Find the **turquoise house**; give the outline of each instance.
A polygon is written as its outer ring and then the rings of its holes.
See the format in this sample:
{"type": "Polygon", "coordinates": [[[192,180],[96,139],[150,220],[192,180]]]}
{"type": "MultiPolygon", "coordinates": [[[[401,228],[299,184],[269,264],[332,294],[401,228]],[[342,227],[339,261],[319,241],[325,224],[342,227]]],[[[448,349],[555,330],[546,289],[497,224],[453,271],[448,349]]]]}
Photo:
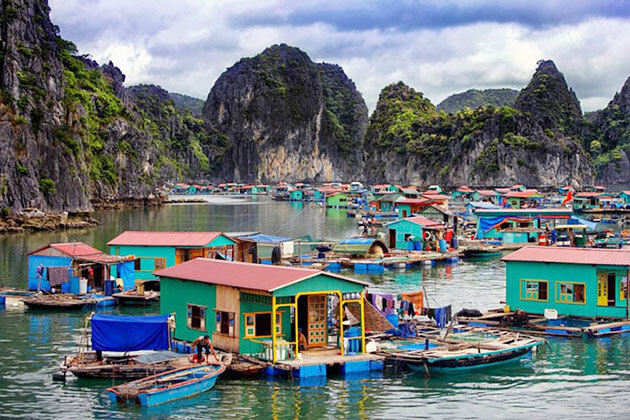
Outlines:
{"type": "Polygon", "coordinates": [[[346,208],[349,203],[349,196],[344,193],[335,193],[326,197],[326,207],[337,208],[346,208]]]}
{"type": "Polygon", "coordinates": [[[137,279],[153,279],[155,271],[169,267],[200,257],[234,260],[236,253],[236,242],[220,232],[173,232],[151,231],[125,231],[108,242],[111,255],[135,256],[134,268],[137,279]]]}
{"type": "Polygon", "coordinates": [[[573,213],[571,209],[563,208],[555,208],[511,209],[482,209],[478,208],[474,212],[477,217],[477,239],[498,240],[505,244],[525,243],[532,242],[537,243],[539,235],[548,224],[551,230],[556,224],[565,224],[573,213]]]}
{"type": "Polygon", "coordinates": [[[304,197],[304,191],[300,189],[289,190],[289,200],[292,201],[303,201],[304,197]]]}
{"type": "Polygon", "coordinates": [[[620,197],[625,201],[623,202],[627,205],[630,205],[630,191],[623,191],[620,193],[620,197]]]}
{"type": "Polygon", "coordinates": [[[436,231],[445,230],[446,226],[422,216],[414,216],[388,223],[387,225],[388,243],[389,248],[404,249],[416,249],[420,250],[424,248],[424,238],[425,232],[428,232],[427,236],[434,236],[436,231]]]}
{"type": "Polygon", "coordinates": [[[599,198],[602,194],[598,192],[580,192],[575,194],[573,198],[573,209],[577,211],[584,210],[597,209],[601,207],[600,203],[599,198]]]}
{"type": "Polygon", "coordinates": [[[310,357],[317,356],[317,349],[327,348],[325,358],[333,354],[345,354],[343,332],[340,340],[330,334],[328,321],[334,319],[341,325],[340,311],[329,313],[333,296],[340,301],[341,308],[349,304],[360,306],[359,334],[355,336],[363,345],[355,347],[354,351],[359,352],[364,348],[364,293],[367,283],[330,273],[310,269],[221,261],[202,258],[156,272],[161,284],[161,314],[175,314],[175,339],[190,342],[202,335],[210,335],[214,346],[220,349],[274,361],[295,358],[298,352],[297,345],[298,330],[302,331],[308,342],[305,351],[316,350],[310,357]]]}
{"type": "Polygon", "coordinates": [[[544,314],[545,309],[556,309],[559,316],[602,317],[628,318],[628,274],[630,270],[630,250],[615,250],[584,248],[540,247],[524,247],[502,259],[506,264],[506,303],[511,310],[519,309],[532,314],[544,314]]]}

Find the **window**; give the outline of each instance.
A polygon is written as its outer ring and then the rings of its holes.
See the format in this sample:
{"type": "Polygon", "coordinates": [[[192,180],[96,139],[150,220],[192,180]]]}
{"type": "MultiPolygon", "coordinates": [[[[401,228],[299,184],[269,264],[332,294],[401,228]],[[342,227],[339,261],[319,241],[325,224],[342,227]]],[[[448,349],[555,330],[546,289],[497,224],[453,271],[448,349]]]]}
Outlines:
{"type": "Polygon", "coordinates": [[[548,301],[548,282],[545,280],[529,280],[521,279],[521,300],[540,301],[548,301]]]}
{"type": "Polygon", "coordinates": [[[621,300],[625,300],[626,298],[626,294],[628,286],[628,278],[627,276],[623,276],[620,281],[619,284],[620,285],[619,298],[621,300]]]}
{"type": "Polygon", "coordinates": [[[163,258],[156,257],[154,260],[154,268],[156,271],[159,270],[166,268],[166,260],[167,259],[163,258]]]}
{"type": "Polygon", "coordinates": [[[206,307],[202,306],[192,305],[188,304],[187,320],[187,324],[188,328],[197,330],[206,331],[206,307]]]}
{"type": "Polygon", "coordinates": [[[141,271],[141,260],[140,258],[136,258],[134,261],[134,270],[137,271],[141,271]]]}
{"type": "Polygon", "coordinates": [[[557,296],[556,303],[563,303],[582,304],[586,303],[585,296],[585,284],[583,283],[557,282],[557,296]]]}
{"type": "MultiPolygon", "coordinates": [[[[245,338],[266,337],[271,337],[271,312],[266,312],[262,313],[254,313],[244,314],[245,322],[245,338]]],[[[282,329],[282,312],[276,312],[276,335],[281,335],[282,329]]]]}
{"type": "Polygon", "coordinates": [[[231,312],[217,311],[216,314],[216,327],[215,332],[232,337],[235,337],[235,332],[234,323],[235,313],[231,312]]]}

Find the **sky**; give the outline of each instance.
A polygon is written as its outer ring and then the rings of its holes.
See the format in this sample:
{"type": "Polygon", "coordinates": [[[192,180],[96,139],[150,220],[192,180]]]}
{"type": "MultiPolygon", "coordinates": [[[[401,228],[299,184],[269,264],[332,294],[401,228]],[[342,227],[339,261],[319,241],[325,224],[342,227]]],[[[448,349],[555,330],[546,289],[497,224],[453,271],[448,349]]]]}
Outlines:
{"type": "Polygon", "coordinates": [[[401,80],[421,92],[435,104],[452,94],[472,88],[522,88],[529,82],[539,59],[552,59],[575,91],[585,112],[605,107],[630,74],[630,0],[551,0],[547,1],[499,0],[351,0],[347,1],[257,0],[253,1],[209,0],[50,0],[52,21],[60,27],[62,37],[75,42],[81,54],[88,54],[101,63],[111,61],[127,75],[126,84],[155,83],[168,90],[205,99],[219,75],[241,58],[256,55],[270,45],[283,43],[303,49],[314,61],[340,64],[364,97],[369,109],[373,111],[382,87],[401,80]]]}

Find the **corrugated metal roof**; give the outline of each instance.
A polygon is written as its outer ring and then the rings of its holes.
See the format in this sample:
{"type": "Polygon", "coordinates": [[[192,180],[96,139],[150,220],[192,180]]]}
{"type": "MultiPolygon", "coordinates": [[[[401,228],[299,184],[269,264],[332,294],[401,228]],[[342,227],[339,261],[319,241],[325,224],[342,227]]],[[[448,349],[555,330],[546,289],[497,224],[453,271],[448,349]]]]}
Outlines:
{"type": "MultiPolygon", "coordinates": [[[[419,225],[425,228],[432,229],[442,229],[447,227],[441,223],[435,221],[422,216],[415,216],[402,219],[419,225]]],[[[400,220],[396,220],[398,221],[390,222],[389,224],[400,222],[400,220]]]]}
{"type": "Polygon", "coordinates": [[[517,251],[503,258],[502,261],[522,261],[541,262],[556,263],[579,264],[605,265],[626,266],[630,266],[630,250],[622,249],[615,250],[588,248],[541,247],[535,246],[528,246],[517,251]]]}
{"type": "Polygon", "coordinates": [[[53,248],[66,254],[70,256],[82,256],[91,255],[102,254],[103,252],[86,244],[82,242],[75,242],[71,243],[53,243],[29,252],[27,255],[35,254],[36,253],[49,248],[53,248]]]}
{"type": "Polygon", "coordinates": [[[599,192],[580,192],[576,194],[575,197],[597,197],[601,195],[601,193],[599,192]]]}
{"type": "Polygon", "coordinates": [[[516,209],[503,208],[499,209],[476,209],[474,214],[483,215],[494,215],[498,214],[515,215],[539,215],[551,214],[570,215],[573,213],[572,209],[564,208],[543,208],[521,209],[516,209]]]}
{"type": "Polygon", "coordinates": [[[442,194],[427,194],[423,193],[422,196],[423,197],[430,200],[445,200],[450,199],[450,197],[442,194]]]}
{"type": "MultiPolygon", "coordinates": [[[[204,258],[199,258],[161,270],[155,273],[159,276],[227,286],[246,289],[259,290],[269,292],[309,278],[322,273],[322,271],[303,268],[274,266],[248,263],[223,261],[204,258]]],[[[361,281],[328,273],[324,274],[355,283],[366,285],[370,284],[361,281]]]]}
{"type": "Polygon", "coordinates": [[[113,239],[108,242],[108,245],[151,246],[205,246],[222,234],[221,232],[184,232],[162,231],[125,231],[113,239]]]}

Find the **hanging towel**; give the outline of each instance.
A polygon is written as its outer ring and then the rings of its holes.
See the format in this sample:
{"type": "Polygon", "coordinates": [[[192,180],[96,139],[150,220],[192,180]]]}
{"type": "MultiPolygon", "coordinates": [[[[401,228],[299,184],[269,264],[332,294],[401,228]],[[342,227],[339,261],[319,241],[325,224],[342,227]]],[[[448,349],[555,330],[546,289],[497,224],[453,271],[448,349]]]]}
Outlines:
{"type": "Polygon", "coordinates": [[[55,287],[60,285],[69,281],[69,275],[67,266],[62,266],[60,267],[47,267],[48,275],[48,279],[50,283],[50,287],[55,287]]]}
{"type": "Polygon", "coordinates": [[[414,308],[417,313],[422,313],[424,306],[424,291],[416,291],[418,292],[406,293],[402,293],[402,299],[408,300],[409,302],[413,303],[414,308]]]}

